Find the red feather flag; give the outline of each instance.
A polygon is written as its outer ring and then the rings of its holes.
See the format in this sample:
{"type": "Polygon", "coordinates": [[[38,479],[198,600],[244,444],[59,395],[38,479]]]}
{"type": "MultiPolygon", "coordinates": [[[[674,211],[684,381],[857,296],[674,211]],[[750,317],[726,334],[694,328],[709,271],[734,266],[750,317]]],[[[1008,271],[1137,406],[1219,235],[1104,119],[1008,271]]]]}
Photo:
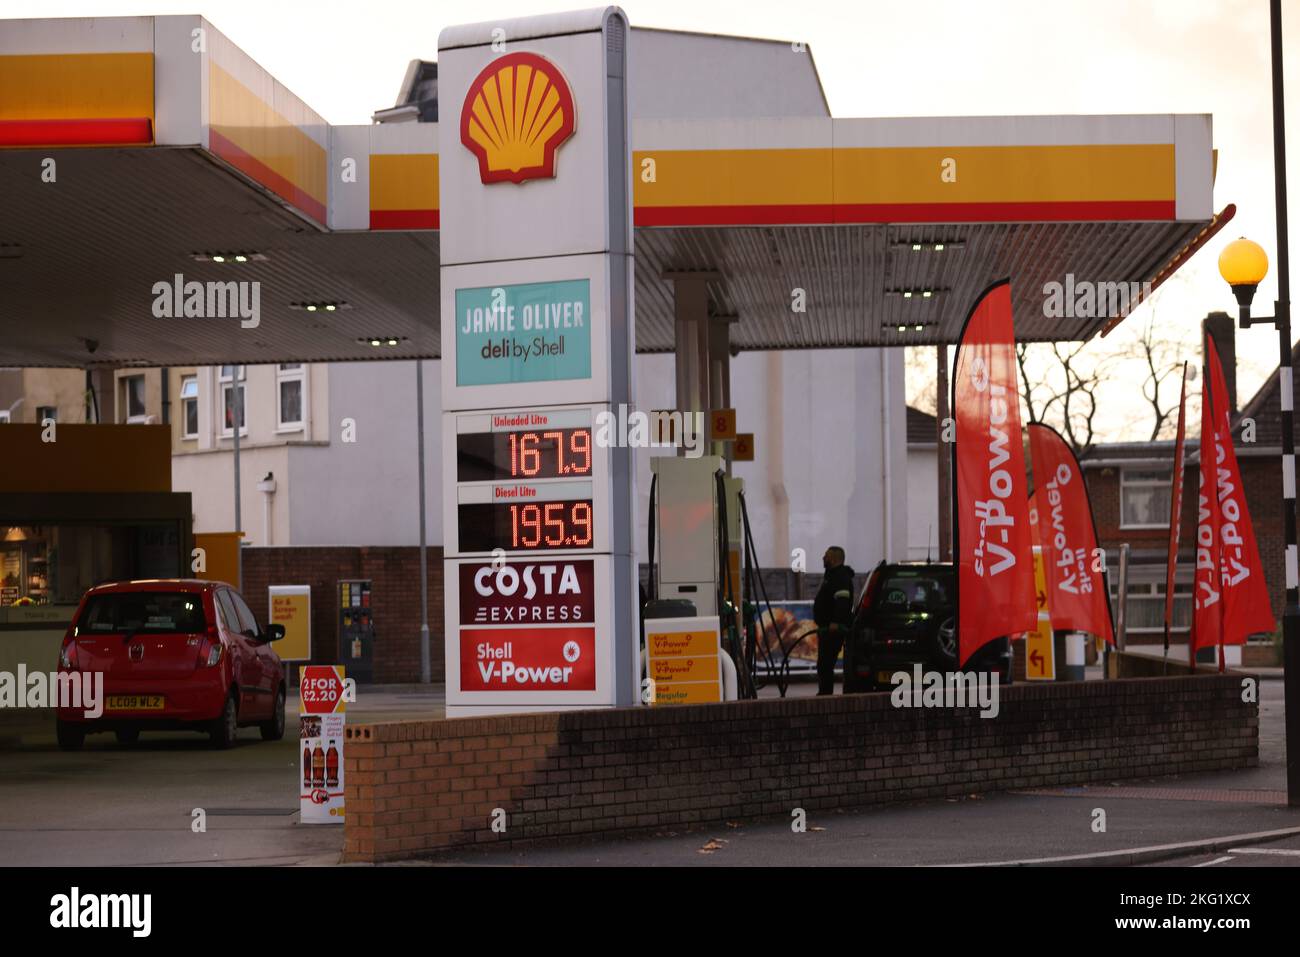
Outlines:
{"type": "Polygon", "coordinates": [[[1200,448],[1200,476],[1193,630],[1190,643],[1190,658],[1194,664],[1198,648],[1219,646],[1220,671],[1224,666],[1223,645],[1244,644],[1250,634],[1272,632],[1276,627],[1231,436],[1224,375],[1213,341],[1207,337],[1200,448]]]}
{"type": "Polygon", "coordinates": [[[952,445],[959,616],[959,663],[963,666],[974,652],[993,640],[1035,630],[1037,619],[1027,485],[1016,379],[1014,334],[1009,280],[1002,280],[984,292],[968,316],[959,341],[952,388],[956,438],[952,445]]]}
{"type": "Polygon", "coordinates": [[[1053,630],[1083,632],[1102,637],[1113,644],[1114,638],[1104,564],[1098,544],[1089,495],[1078,460],[1070,447],[1056,431],[1045,425],[1033,423],[1028,427],[1035,480],[1039,532],[1053,630]]]}
{"type": "Polygon", "coordinates": [[[1184,488],[1184,458],[1186,423],[1186,362],[1184,364],[1180,388],[1180,399],[1175,442],[1171,495],[1171,511],[1166,574],[1166,598],[1164,614],[1164,654],[1168,654],[1172,624],[1178,549],[1180,542],[1182,504],[1184,488]]]}

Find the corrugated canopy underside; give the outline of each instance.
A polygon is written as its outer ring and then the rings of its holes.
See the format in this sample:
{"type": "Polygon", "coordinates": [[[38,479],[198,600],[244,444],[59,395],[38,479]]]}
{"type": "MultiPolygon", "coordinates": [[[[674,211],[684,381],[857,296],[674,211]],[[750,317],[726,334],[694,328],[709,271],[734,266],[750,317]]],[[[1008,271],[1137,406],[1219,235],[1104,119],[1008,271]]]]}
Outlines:
{"type": "MultiPolygon", "coordinates": [[[[439,341],[439,248],[437,232],[328,233],[320,231],[201,151],[183,148],[58,150],[57,182],[40,182],[42,151],[0,151],[0,366],[171,365],[437,357],[439,341]],[[260,324],[243,329],[237,319],[155,318],[154,284],[172,281],[177,273],[189,281],[255,280],[260,283],[260,324]],[[257,251],[266,259],[237,265],[195,261],[195,253],[257,251]],[[308,312],[295,303],[346,302],[337,312],[308,312]],[[375,348],[362,340],[395,337],[400,344],[375,348]]],[[[674,348],[673,285],[663,274],[715,270],[719,277],[708,282],[715,314],[735,317],[730,342],[740,349],[827,348],[953,342],[975,295],[995,278],[1012,277],[1018,337],[1031,340],[1082,339],[1097,333],[1105,319],[1055,319],[1044,316],[1044,284],[1072,272],[1078,281],[1140,282],[1148,279],[1205,225],[1186,222],[1097,222],[1085,223],[638,228],[636,239],[636,344],[639,352],[666,352],[674,348]],[[794,311],[801,289],[805,312],[794,311]]]]}

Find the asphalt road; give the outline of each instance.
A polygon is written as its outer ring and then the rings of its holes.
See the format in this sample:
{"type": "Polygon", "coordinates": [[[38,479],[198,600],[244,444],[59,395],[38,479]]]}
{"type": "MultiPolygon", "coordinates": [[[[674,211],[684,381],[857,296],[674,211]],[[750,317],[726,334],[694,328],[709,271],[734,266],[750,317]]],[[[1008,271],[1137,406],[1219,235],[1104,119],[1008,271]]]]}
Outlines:
{"type": "MultiPolygon", "coordinates": [[[[0,730],[0,863],[11,865],[89,865],[334,864],[340,859],[342,826],[298,824],[298,753],[295,720],[297,699],[289,700],[288,734],[280,742],[263,742],[256,728],[240,729],[237,746],[227,751],[211,751],[204,736],[187,732],[144,733],[135,747],[120,747],[111,734],[92,735],[81,752],[64,753],[55,746],[52,712],[7,713],[0,730]],[[206,831],[194,831],[195,809],[204,810],[206,831]]],[[[442,691],[368,693],[363,689],[348,719],[355,723],[442,715],[442,691]]]]}
{"type": "Polygon", "coordinates": [[[1289,839],[1250,846],[1230,846],[1218,851],[1183,856],[1165,862],[1168,866],[1230,868],[1255,867],[1300,867],[1300,838],[1289,839]]]}

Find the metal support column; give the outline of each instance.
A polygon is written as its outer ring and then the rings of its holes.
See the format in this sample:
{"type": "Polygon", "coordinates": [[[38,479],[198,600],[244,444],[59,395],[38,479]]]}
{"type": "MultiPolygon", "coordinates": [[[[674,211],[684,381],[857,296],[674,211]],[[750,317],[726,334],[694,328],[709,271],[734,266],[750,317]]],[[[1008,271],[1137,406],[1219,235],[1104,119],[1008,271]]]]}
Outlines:
{"type": "Polygon", "coordinates": [[[691,413],[700,412],[704,431],[703,439],[707,442],[709,430],[708,413],[711,399],[710,384],[710,327],[708,281],[718,279],[717,272],[675,272],[664,274],[664,278],[674,282],[676,405],[686,421],[691,413]]]}
{"type": "Polygon", "coordinates": [[[428,622],[428,589],[426,519],[425,439],[424,416],[423,360],[418,358],[415,363],[416,369],[417,439],[418,471],[420,603],[421,614],[420,638],[421,682],[428,685],[432,680],[431,669],[430,632],[428,622]]]}

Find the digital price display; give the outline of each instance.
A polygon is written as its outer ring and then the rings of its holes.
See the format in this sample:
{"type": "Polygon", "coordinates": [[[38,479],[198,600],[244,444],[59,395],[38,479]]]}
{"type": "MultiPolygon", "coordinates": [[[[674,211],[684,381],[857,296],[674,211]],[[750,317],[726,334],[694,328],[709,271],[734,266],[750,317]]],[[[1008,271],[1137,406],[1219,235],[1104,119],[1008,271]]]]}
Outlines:
{"type": "Polygon", "coordinates": [[[522,430],[460,433],[456,435],[457,481],[492,481],[506,479],[535,479],[584,477],[592,475],[592,431],[590,427],[575,428],[543,428],[522,430]]]}
{"type": "Polygon", "coordinates": [[[445,517],[455,525],[457,553],[538,552],[569,550],[594,552],[604,547],[605,527],[598,527],[597,514],[604,515],[600,490],[607,461],[594,441],[594,413],[591,408],[569,407],[470,413],[457,416],[454,432],[444,432],[444,456],[456,455],[456,496],[453,510],[445,517]]]}
{"type": "Polygon", "coordinates": [[[459,541],[461,550],[472,552],[489,552],[497,548],[513,551],[538,551],[552,549],[590,549],[594,544],[593,502],[589,499],[555,501],[462,503],[458,505],[459,541]]]}

